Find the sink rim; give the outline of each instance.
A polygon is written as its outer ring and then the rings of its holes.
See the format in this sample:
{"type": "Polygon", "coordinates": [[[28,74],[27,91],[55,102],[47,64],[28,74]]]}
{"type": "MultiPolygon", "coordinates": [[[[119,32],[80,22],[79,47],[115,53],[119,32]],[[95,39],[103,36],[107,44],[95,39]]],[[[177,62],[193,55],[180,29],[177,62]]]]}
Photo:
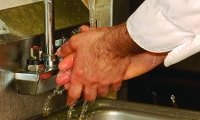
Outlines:
{"type": "MultiPolygon", "coordinates": [[[[120,111],[126,111],[124,110],[131,111],[137,113],[137,112],[146,115],[144,114],[149,114],[153,116],[161,116],[164,118],[181,119],[181,120],[186,119],[200,119],[200,113],[199,111],[195,111],[184,109],[169,107],[157,105],[142,103],[133,102],[127,101],[116,100],[112,99],[102,98],[97,98],[94,104],[90,106],[86,114],[89,114],[93,112],[96,112],[101,109],[101,110],[106,109],[120,109],[120,111]]],[[[41,115],[35,117],[30,119],[31,120],[39,120],[46,119],[50,120],[49,118],[57,114],[62,114],[60,113],[65,112],[65,116],[69,107],[65,107],[52,111],[52,113],[49,117],[45,117],[41,115]]],[[[79,101],[75,107],[75,110],[82,107],[83,101],[79,101]]]]}

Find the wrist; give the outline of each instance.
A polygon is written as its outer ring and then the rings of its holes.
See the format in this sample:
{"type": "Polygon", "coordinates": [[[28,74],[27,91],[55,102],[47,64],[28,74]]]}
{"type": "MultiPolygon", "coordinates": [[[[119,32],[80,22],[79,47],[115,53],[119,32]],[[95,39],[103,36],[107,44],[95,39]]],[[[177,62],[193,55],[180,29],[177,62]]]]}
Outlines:
{"type": "Polygon", "coordinates": [[[126,23],[122,23],[122,24],[109,28],[106,36],[107,41],[110,41],[110,46],[115,52],[118,56],[124,57],[135,54],[140,53],[146,51],[140,47],[140,46],[136,44],[132,38],[130,36],[126,26],[126,23]]]}

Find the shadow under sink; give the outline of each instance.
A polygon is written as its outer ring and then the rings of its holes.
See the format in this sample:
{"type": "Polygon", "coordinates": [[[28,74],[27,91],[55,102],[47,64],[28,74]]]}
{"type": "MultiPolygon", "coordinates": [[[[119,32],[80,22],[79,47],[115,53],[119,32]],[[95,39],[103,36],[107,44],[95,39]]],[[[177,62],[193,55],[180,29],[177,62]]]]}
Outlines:
{"type": "MultiPolygon", "coordinates": [[[[83,120],[159,120],[176,120],[200,120],[200,112],[196,111],[187,110],[176,108],[167,107],[154,105],[138,103],[134,102],[121,101],[109,99],[100,99],[98,98],[93,105],[92,103],[85,114],[85,119],[83,120]]],[[[40,115],[36,117],[30,119],[32,120],[67,120],[67,112],[69,108],[68,107],[64,107],[64,108],[59,109],[52,112],[49,116],[45,117],[41,115],[40,115]]],[[[83,102],[79,102],[75,107],[75,110],[72,115],[72,119],[69,120],[77,120],[80,115],[83,102]]]]}

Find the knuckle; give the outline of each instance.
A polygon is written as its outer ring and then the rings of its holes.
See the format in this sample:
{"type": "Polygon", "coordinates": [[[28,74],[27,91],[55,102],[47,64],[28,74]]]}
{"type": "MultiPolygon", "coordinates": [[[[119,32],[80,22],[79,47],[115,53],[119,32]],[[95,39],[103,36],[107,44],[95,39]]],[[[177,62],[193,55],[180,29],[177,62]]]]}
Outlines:
{"type": "Polygon", "coordinates": [[[78,72],[77,70],[75,74],[77,78],[83,78],[84,74],[84,71],[82,70],[78,70],[78,72]]]}

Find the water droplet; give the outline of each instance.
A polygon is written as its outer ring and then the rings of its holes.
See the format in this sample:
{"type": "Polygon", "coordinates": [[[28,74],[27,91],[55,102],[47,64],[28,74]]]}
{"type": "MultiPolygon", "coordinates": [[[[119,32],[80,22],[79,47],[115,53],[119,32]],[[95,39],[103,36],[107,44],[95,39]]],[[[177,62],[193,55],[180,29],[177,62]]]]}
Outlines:
{"type": "Polygon", "coordinates": [[[72,106],[68,109],[67,116],[67,120],[70,120],[72,118],[72,114],[75,110],[73,106],[72,106]]]}
{"type": "Polygon", "coordinates": [[[89,102],[85,100],[83,104],[81,113],[79,119],[80,120],[84,119],[85,118],[85,114],[87,110],[89,107],[90,103],[89,102]]]}
{"type": "Polygon", "coordinates": [[[58,86],[57,87],[53,92],[54,93],[52,93],[49,95],[48,95],[43,108],[43,113],[42,111],[43,116],[49,116],[51,113],[52,108],[50,107],[50,103],[53,97],[57,95],[62,95],[63,91],[66,90],[62,87],[58,86]]]}

